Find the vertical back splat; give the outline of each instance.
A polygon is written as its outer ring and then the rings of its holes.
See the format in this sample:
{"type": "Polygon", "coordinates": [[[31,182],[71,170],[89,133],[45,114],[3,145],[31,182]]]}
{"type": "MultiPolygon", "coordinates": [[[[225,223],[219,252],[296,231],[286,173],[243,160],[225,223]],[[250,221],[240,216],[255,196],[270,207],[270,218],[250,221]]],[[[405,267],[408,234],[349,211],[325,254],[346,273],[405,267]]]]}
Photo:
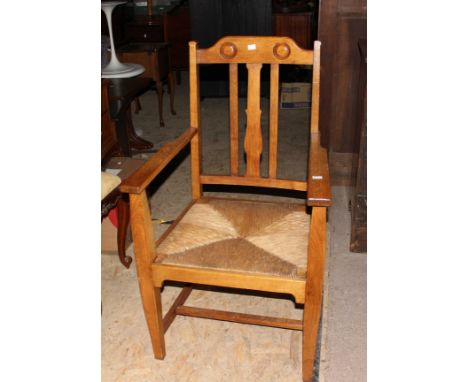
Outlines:
{"type": "Polygon", "coordinates": [[[244,146],[247,161],[246,170],[246,176],[251,176],[256,177],[260,176],[260,161],[262,150],[261,112],[260,105],[260,72],[263,64],[255,63],[247,63],[248,75],[248,85],[247,108],[247,125],[244,146]]]}

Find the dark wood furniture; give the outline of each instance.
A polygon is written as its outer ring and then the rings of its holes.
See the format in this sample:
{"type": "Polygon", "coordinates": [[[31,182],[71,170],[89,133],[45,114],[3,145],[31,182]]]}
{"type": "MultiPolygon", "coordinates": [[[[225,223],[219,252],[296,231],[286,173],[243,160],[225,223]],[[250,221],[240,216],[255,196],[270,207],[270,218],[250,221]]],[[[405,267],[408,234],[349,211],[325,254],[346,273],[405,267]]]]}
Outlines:
{"type": "Polygon", "coordinates": [[[359,145],[359,128],[356,123],[357,116],[360,111],[357,99],[359,80],[360,57],[358,49],[356,49],[359,39],[366,38],[367,30],[367,0],[329,0],[320,2],[318,22],[318,39],[323,43],[322,59],[323,67],[321,83],[320,126],[323,145],[329,148],[330,169],[332,184],[353,186],[354,182],[353,165],[358,155],[359,145]]]}
{"type": "Polygon", "coordinates": [[[186,4],[175,8],[172,10],[164,14],[163,22],[164,26],[164,41],[170,44],[171,62],[172,69],[176,72],[177,83],[180,84],[180,72],[183,70],[188,70],[189,59],[188,58],[188,43],[191,38],[190,8],[186,4]]]}
{"type": "Polygon", "coordinates": [[[136,98],[151,88],[152,79],[143,77],[134,77],[132,78],[121,78],[109,79],[109,96],[110,114],[115,123],[117,133],[117,137],[121,153],[125,156],[131,156],[131,149],[143,150],[152,148],[153,144],[137,136],[133,126],[131,112],[131,104],[136,98]]]}
{"type": "Polygon", "coordinates": [[[121,149],[118,143],[115,127],[114,127],[110,113],[109,105],[109,101],[108,88],[111,80],[106,80],[102,79],[101,82],[101,165],[107,161],[112,156],[121,153],[121,149]]]}
{"type": "Polygon", "coordinates": [[[189,42],[190,70],[190,126],[180,137],[166,144],[129,178],[121,184],[121,190],[130,194],[130,211],[137,272],[144,311],[151,338],[155,358],[165,358],[165,333],[177,315],[207,318],[303,331],[303,380],[310,382],[312,378],[321,310],[326,251],[326,210],[331,201],[326,149],[320,147],[318,120],[320,74],[320,42],[315,42],[313,51],[300,49],[293,40],[285,37],[224,37],[208,49],[197,49],[197,42],[189,42]],[[296,64],[313,65],[312,100],[310,119],[304,120],[304,128],[310,132],[309,172],[306,181],[277,178],[279,71],[280,64],[296,64]],[[199,71],[200,64],[229,64],[230,173],[224,176],[202,173],[199,71]],[[269,317],[184,306],[194,284],[198,284],[293,295],[296,303],[304,305],[303,320],[269,317]],[[171,226],[155,244],[146,188],[189,142],[191,147],[192,179],[192,201],[171,226]],[[291,204],[207,197],[203,195],[203,185],[256,186],[259,191],[266,188],[302,191],[305,198],[304,203],[291,204]],[[260,81],[261,69],[270,64],[270,87],[268,176],[260,177],[260,164],[263,151],[260,100],[260,81]],[[238,70],[239,64],[246,64],[248,73],[247,117],[245,138],[242,146],[239,141],[239,107],[238,70]],[[163,319],[161,298],[162,286],[167,279],[186,284],[163,319]],[[240,172],[239,160],[245,157],[247,170],[240,172]],[[240,146],[245,149],[245,153],[239,153],[240,146]],[[306,206],[311,207],[311,215],[307,211],[306,206]]]}
{"type": "Polygon", "coordinates": [[[352,211],[351,234],[350,250],[353,252],[367,252],[367,94],[366,90],[367,80],[367,40],[363,39],[358,42],[361,59],[361,64],[359,78],[358,107],[361,111],[358,115],[357,124],[360,127],[358,131],[360,136],[359,152],[359,156],[357,164],[357,174],[354,194],[352,202],[352,211]]]}
{"type": "Polygon", "coordinates": [[[170,44],[170,53],[172,69],[176,72],[177,78],[177,83],[180,84],[180,70],[188,70],[188,42],[191,37],[190,10],[187,2],[174,3],[169,6],[165,6],[162,10],[154,9],[152,0],[147,3],[145,15],[142,15],[140,7],[136,8],[138,12],[132,20],[128,21],[125,25],[125,36],[127,42],[165,42],[170,44]]]}
{"type": "MultiPolygon", "coordinates": [[[[128,268],[132,261],[132,257],[126,256],[125,249],[125,240],[129,222],[129,209],[128,198],[123,196],[119,189],[117,188],[104,198],[101,202],[101,220],[115,207],[117,207],[118,220],[117,235],[119,259],[124,266],[128,268]]],[[[118,144],[117,139],[115,126],[111,116],[109,105],[110,106],[108,90],[112,80],[101,80],[101,169],[102,171],[112,155],[120,154],[121,151],[118,144]]]]}
{"type": "Polygon", "coordinates": [[[154,43],[149,42],[145,43],[129,43],[122,46],[118,49],[117,53],[120,61],[124,62],[141,64],[145,68],[145,72],[140,76],[152,79],[155,83],[157,92],[159,116],[160,126],[164,126],[163,113],[163,83],[167,83],[170,97],[170,103],[171,113],[175,116],[174,103],[174,80],[171,65],[169,46],[167,43],[154,43]]]}
{"type": "Polygon", "coordinates": [[[162,16],[154,16],[152,17],[136,17],[125,25],[125,33],[127,41],[134,42],[164,42],[164,35],[163,20],[162,16]]]}
{"type": "Polygon", "coordinates": [[[293,38],[297,42],[299,46],[305,49],[311,49],[313,44],[312,36],[313,36],[313,12],[292,12],[290,13],[273,13],[273,31],[275,36],[285,36],[293,38]]]}
{"type": "Polygon", "coordinates": [[[101,201],[101,222],[109,213],[113,209],[117,207],[118,224],[117,231],[117,244],[119,260],[128,269],[132,261],[132,258],[126,255],[125,242],[128,229],[129,219],[129,208],[128,197],[121,193],[119,188],[117,187],[101,201]]]}

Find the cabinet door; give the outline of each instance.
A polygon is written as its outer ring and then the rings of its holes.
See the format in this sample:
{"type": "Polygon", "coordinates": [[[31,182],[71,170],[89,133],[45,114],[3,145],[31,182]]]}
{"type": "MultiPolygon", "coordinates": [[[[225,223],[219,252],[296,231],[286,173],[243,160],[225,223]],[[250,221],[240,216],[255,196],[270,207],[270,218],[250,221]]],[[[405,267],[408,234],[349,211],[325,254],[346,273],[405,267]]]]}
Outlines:
{"type": "Polygon", "coordinates": [[[354,180],[353,169],[353,162],[357,158],[359,147],[359,131],[360,127],[357,122],[360,111],[358,102],[359,82],[360,56],[358,46],[358,41],[367,37],[367,9],[366,0],[328,0],[320,2],[319,14],[318,39],[322,42],[321,51],[320,117],[320,126],[322,145],[329,148],[330,156],[329,165],[332,185],[353,185],[354,180]]]}
{"type": "Polygon", "coordinates": [[[171,64],[173,69],[184,69],[188,68],[188,43],[191,38],[190,9],[186,6],[181,6],[164,16],[164,29],[165,41],[170,43],[171,57],[171,64]]]}
{"type": "Polygon", "coordinates": [[[275,36],[285,36],[293,38],[299,46],[305,49],[312,49],[312,13],[275,13],[273,16],[273,28],[275,36]]]}

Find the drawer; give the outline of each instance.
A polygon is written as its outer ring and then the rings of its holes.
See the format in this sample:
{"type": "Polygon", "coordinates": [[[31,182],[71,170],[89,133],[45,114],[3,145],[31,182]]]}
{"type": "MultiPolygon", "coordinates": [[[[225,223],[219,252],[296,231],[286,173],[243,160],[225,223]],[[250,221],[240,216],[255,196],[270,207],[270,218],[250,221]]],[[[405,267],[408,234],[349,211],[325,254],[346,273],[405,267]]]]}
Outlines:
{"type": "Polygon", "coordinates": [[[126,35],[128,39],[134,42],[160,42],[164,41],[163,27],[160,25],[153,25],[149,26],[145,25],[130,25],[132,24],[126,26],[126,35]]]}

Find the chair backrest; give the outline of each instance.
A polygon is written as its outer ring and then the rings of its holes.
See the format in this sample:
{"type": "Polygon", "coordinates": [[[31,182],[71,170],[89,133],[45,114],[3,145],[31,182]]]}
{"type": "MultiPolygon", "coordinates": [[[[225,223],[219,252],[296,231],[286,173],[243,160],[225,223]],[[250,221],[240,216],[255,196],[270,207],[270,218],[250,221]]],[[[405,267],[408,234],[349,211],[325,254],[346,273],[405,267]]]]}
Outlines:
{"type": "Polygon", "coordinates": [[[320,75],[320,42],[316,41],[313,50],[302,50],[292,39],[284,37],[242,36],[229,36],[221,39],[214,45],[206,49],[197,49],[197,42],[189,42],[190,76],[190,126],[203,132],[200,120],[199,64],[229,64],[230,148],[230,174],[225,176],[205,174],[201,173],[201,144],[197,135],[192,141],[192,185],[194,198],[200,197],[203,184],[216,184],[266,187],[306,191],[308,186],[306,181],[277,178],[278,146],[279,69],[280,64],[313,65],[310,129],[311,137],[318,134],[319,79],[320,75]],[[263,141],[261,125],[260,90],[260,75],[263,64],[270,64],[270,95],[268,177],[260,176],[260,164],[263,148],[263,141]],[[243,144],[246,162],[246,169],[244,174],[239,173],[238,78],[238,64],[246,64],[248,75],[247,89],[246,130],[243,144]]]}

